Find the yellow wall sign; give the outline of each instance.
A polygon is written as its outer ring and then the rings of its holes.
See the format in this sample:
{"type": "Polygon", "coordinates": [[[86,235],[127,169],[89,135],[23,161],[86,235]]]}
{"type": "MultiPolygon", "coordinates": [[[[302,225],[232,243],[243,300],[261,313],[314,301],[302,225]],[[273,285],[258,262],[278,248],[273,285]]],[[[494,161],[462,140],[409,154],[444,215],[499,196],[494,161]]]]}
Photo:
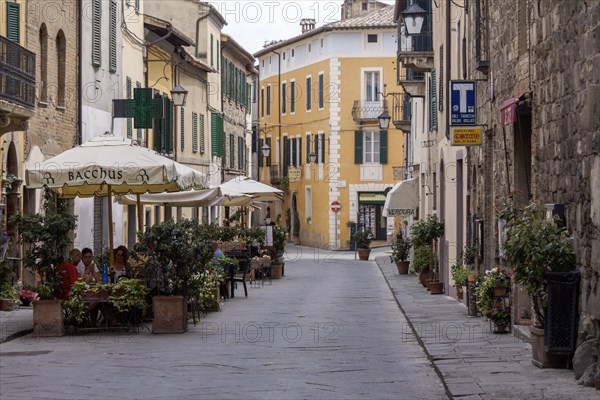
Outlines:
{"type": "Polygon", "coordinates": [[[452,140],[451,144],[457,146],[480,145],[482,144],[482,130],[483,130],[481,126],[476,126],[474,127],[451,127],[451,132],[452,140]]]}

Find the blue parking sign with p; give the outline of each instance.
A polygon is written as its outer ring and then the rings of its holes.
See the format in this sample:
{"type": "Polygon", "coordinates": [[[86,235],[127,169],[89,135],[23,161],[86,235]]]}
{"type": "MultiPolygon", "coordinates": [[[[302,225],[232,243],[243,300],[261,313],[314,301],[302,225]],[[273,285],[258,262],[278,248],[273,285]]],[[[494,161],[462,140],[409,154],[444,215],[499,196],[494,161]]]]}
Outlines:
{"type": "Polygon", "coordinates": [[[451,125],[476,125],[477,120],[476,115],[476,81],[451,81],[451,96],[450,94],[451,102],[450,108],[451,114],[451,125]]]}

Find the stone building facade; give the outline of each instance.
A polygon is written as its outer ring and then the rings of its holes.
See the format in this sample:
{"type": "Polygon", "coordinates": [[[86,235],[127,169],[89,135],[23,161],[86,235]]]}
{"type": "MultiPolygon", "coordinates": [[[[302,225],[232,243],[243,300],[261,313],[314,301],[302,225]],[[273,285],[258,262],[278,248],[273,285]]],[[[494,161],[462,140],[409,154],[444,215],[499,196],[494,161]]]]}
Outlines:
{"type": "Polygon", "coordinates": [[[528,1],[499,2],[478,0],[471,4],[471,23],[469,66],[478,79],[478,123],[487,127],[483,147],[471,149],[471,175],[474,216],[483,222],[483,265],[495,265],[501,255],[496,212],[509,195],[522,203],[532,198],[547,204],[564,204],[568,230],[573,235],[578,269],[581,273],[578,339],[580,343],[591,337],[600,337],[600,106],[598,99],[600,92],[600,37],[600,2],[528,1]],[[506,23],[506,15],[515,15],[515,23],[506,23]]]}
{"type": "Polygon", "coordinates": [[[35,116],[31,118],[26,142],[25,157],[29,155],[31,148],[39,147],[45,160],[77,145],[78,119],[78,62],[78,29],[79,9],[78,2],[73,0],[62,0],[57,2],[27,1],[27,41],[29,49],[36,53],[36,102],[37,108],[35,116]]]}

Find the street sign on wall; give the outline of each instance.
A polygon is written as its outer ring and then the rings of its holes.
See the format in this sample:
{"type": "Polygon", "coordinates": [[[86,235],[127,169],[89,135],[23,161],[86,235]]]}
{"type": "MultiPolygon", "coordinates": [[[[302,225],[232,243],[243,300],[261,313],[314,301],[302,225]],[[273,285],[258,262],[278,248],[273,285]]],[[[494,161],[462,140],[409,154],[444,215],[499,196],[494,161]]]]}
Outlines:
{"type": "Polygon", "coordinates": [[[331,204],[331,209],[332,211],[337,213],[338,212],[341,210],[341,206],[340,202],[336,201],[333,201],[331,204]]]}
{"type": "Polygon", "coordinates": [[[450,107],[451,114],[450,119],[450,125],[475,125],[477,120],[476,115],[476,81],[464,81],[450,81],[450,98],[451,102],[450,107]]]}
{"type": "Polygon", "coordinates": [[[463,127],[451,126],[451,145],[456,146],[463,146],[482,145],[482,126],[467,127],[463,127]]]}

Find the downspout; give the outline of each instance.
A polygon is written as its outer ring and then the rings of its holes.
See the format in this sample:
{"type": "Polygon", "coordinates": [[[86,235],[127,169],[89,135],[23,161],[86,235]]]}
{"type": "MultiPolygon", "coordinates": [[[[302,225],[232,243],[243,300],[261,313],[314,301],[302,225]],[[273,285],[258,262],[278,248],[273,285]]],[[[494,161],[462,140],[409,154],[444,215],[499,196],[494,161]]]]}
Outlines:
{"type": "Polygon", "coordinates": [[[196,21],[196,27],[195,40],[196,44],[195,49],[195,57],[199,59],[199,37],[200,31],[199,33],[200,23],[201,21],[206,18],[210,15],[210,11],[205,14],[199,17],[196,21]]]}
{"type": "Polygon", "coordinates": [[[78,10],[79,14],[77,20],[77,46],[79,58],[78,67],[77,97],[78,101],[77,116],[78,122],[77,145],[82,144],[83,136],[83,131],[82,111],[83,103],[82,86],[83,66],[83,62],[81,61],[82,47],[82,21],[81,23],[83,12],[83,2],[80,2],[78,10]]]}

